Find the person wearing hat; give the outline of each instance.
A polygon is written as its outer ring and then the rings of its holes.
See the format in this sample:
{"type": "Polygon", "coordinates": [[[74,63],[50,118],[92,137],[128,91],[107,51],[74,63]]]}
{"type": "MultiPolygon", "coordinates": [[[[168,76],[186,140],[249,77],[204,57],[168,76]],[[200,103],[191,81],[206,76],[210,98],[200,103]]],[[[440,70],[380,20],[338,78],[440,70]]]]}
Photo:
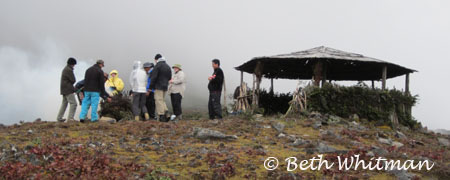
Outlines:
{"type": "Polygon", "coordinates": [[[67,120],[74,120],[74,118],[77,106],[77,102],[76,101],[74,92],[75,92],[74,84],[76,80],[74,73],[74,68],[77,63],[76,59],[70,57],[67,62],[67,64],[63,70],[62,73],[60,83],[60,93],[62,96],[62,103],[59,112],[57,116],[57,121],[62,122],[66,121],[63,118],[68,104],[70,104],[69,112],[67,120]]]}
{"type": "MultiPolygon", "coordinates": [[[[98,122],[98,116],[97,112],[99,101],[101,96],[105,90],[105,77],[104,73],[102,69],[104,66],[104,60],[97,60],[96,64],[87,69],[85,73],[84,84],[84,97],[82,102],[82,106],[80,116],[80,122],[84,123],[88,112],[89,108],[91,108],[91,122],[98,122]]],[[[111,101],[111,98],[106,98],[110,101],[111,101]]]]}
{"type": "Polygon", "coordinates": [[[181,120],[182,118],[182,111],[181,102],[184,95],[186,81],[185,80],[185,75],[180,64],[176,64],[172,67],[174,71],[174,75],[173,78],[168,82],[170,83],[168,92],[169,91],[174,114],[176,116],[174,120],[181,120]]]}
{"type": "Polygon", "coordinates": [[[165,96],[166,96],[169,84],[169,80],[172,79],[172,74],[170,66],[166,63],[166,59],[159,54],[155,55],[155,60],[156,64],[151,74],[151,83],[149,88],[153,90],[154,88],[155,92],[154,93],[157,116],[157,117],[161,122],[165,122],[169,121],[167,116],[168,110],[167,106],[165,102],[165,96]]]}
{"type": "Polygon", "coordinates": [[[147,63],[144,63],[144,69],[147,73],[148,77],[147,81],[147,85],[146,90],[147,88],[146,100],[146,104],[147,110],[151,119],[155,119],[156,118],[155,113],[155,104],[154,93],[154,89],[150,89],[151,79],[151,74],[153,70],[154,64],[149,62],[145,62],[147,63]]]}
{"type": "Polygon", "coordinates": [[[134,65],[134,69],[131,73],[130,78],[130,82],[132,87],[133,95],[132,110],[136,121],[140,121],[141,114],[144,114],[145,118],[145,120],[149,120],[150,119],[146,106],[147,80],[148,78],[147,73],[144,69],[144,66],[140,64],[142,63],[140,61],[136,61],[134,65]]]}

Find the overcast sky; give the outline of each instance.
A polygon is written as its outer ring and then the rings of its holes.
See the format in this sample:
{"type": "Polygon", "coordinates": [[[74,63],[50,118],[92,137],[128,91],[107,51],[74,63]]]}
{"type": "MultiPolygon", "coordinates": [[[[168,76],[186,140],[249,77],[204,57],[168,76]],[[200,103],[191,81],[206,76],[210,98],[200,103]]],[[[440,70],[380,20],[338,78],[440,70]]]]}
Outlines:
{"type": "MultiPolygon", "coordinates": [[[[134,60],[151,61],[156,53],[161,53],[166,57],[170,65],[181,63],[188,78],[187,96],[182,105],[192,108],[205,109],[207,102],[207,78],[212,72],[210,61],[215,57],[221,60],[229,93],[239,84],[239,74],[233,68],[257,56],[288,53],[324,45],[333,48],[362,54],[394,63],[420,71],[411,75],[411,92],[420,96],[419,104],[412,110],[415,118],[432,129],[442,128],[450,129],[450,123],[448,115],[450,95],[449,91],[450,63],[450,1],[439,0],[416,1],[412,0],[334,1],[296,1],[231,0],[223,1],[200,0],[190,1],[139,1],[99,0],[95,1],[79,0],[75,1],[45,0],[1,0],[0,5],[0,68],[2,85],[0,89],[0,123],[7,124],[15,123],[20,120],[31,121],[38,117],[48,120],[54,120],[60,104],[59,85],[60,74],[68,57],[72,56],[80,61],[74,69],[78,80],[83,79],[84,71],[99,58],[106,60],[105,72],[116,68],[129,89],[128,78],[134,60]]],[[[281,92],[289,92],[295,89],[297,81],[275,80],[275,90],[281,92]]],[[[404,89],[404,76],[387,81],[389,88],[404,89]]],[[[245,81],[251,84],[251,76],[245,73],[245,81]]],[[[269,80],[263,80],[263,87],[269,87],[269,80]]]]}

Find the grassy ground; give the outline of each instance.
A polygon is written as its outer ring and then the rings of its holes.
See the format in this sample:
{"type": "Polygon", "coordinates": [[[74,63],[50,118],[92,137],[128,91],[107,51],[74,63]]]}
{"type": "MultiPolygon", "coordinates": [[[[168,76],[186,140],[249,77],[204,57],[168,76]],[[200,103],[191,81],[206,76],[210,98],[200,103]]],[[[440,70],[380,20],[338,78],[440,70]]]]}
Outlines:
{"type": "Polygon", "coordinates": [[[435,163],[433,170],[410,171],[416,178],[433,179],[449,178],[450,170],[450,149],[439,144],[437,137],[449,138],[442,135],[406,130],[402,132],[408,137],[404,139],[395,137],[395,133],[388,127],[375,127],[369,124],[362,125],[368,129],[361,131],[349,130],[348,122],[325,126],[318,129],[311,128],[313,121],[306,117],[290,118],[267,117],[255,118],[244,116],[227,117],[220,123],[204,119],[200,114],[185,115],[185,121],[162,123],[154,121],[139,122],[125,121],[114,124],[104,123],[93,123],[83,124],[76,122],[63,123],[49,122],[41,122],[27,123],[0,128],[0,166],[1,179],[22,179],[35,178],[51,179],[55,178],[66,179],[132,179],[136,178],[145,179],[292,179],[296,177],[311,179],[396,179],[395,174],[384,171],[373,171],[363,170],[342,172],[336,169],[315,171],[310,170],[287,172],[284,159],[288,157],[296,157],[300,160],[315,157],[320,153],[307,154],[306,149],[313,147],[315,143],[321,142],[343,152],[324,154],[331,162],[336,155],[363,154],[360,156],[370,159],[366,154],[370,151],[372,146],[377,146],[389,152],[384,157],[392,159],[428,159],[435,163]],[[190,135],[193,127],[201,127],[219,131],[231,135],[238,135],[238,140],[219,140],[215,139],[201,140],[190,135]],[[281,163],[276,171],[269,171],[264,168],[264,162],[267,157],[277,157],[281,163]],[[404,144],[402,148],[395,148],[378,142],[377,137],[380,133],[385,137],[404,144]],[[284,137],[278,137],[279,133],[271,126],[278,122],[286,125],[283,131],[284,137]],[[289,144],[299,138],[310,141],[310,144],[295,146],[289,144]],[[334,136],[321,133],[329,130],[334,136]]]}

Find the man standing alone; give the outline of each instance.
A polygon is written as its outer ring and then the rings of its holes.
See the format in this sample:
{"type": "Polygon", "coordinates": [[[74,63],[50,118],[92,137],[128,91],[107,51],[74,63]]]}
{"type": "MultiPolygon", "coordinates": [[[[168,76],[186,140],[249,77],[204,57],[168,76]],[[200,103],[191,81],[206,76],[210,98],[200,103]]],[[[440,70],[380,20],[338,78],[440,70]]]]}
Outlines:
{"type": "Polygon", "coordinates": [[[172,67],[174,70],[174,74],[173,79],[168,82],[170,83],[169,90],[170,96],[174,114],[176,116],[174,120],[181,120],[182,118],[182,109],[181,104],[185,89],[186,83],[185,79],[185,75],[181,68],[181,64],[176,64],[172,67]]]}
{"type": "Polygon", "coordinates": [[[214,70],[213,75],[208,78],[209,82],[208,87],[210,93],[209,98],[208,106],[209,114],[209,118],[212,120],[216,118],[217,117],[218,119],[222,119],[222,111],[220,101],[223,83],[224,79],[224,75],[222,70],[220,67],[220,62],[218,59],[214,59],[213,61],[212,59],[212,66],[214,70]]]}
{"type": "Polygon", "coordinates": [[[165,102],[165,97],[167,93],[169,82],[169,81],[172,77],[171,67],[167,64],[165,58],[163,57],[159,54],[158,53],[155,57],[155,62],[156,64],[151,74],[151,83],[149,89],[155,89],[154,96],[155,96],[155,100],[157,119],[158,117],[159,121],[166,122],[168,121],[168,117],[166,117],[166,113],[168,110],[167,106],[165,102]]]}
{"type": "MultiPolygon", "coordinates": [[[[86,70],[84,82],[84,86],[85,96],[82,103],[82,107],[80,115],[80,122],[84,123],[89,109],[92,106],[91,113],[91,122],[98,122],[98,118],[97,110],[101,93],[105,92],[105,79],[104,72],[101,70],[104,66],[104,60],[98,60],[94,65],[86,70]]],[[[110,101],[110,98],[107,100],[110,101]]]]}
{"type": "Polygon", "coordinates": [[[74,67],[77,63],[75,59],[71,57],[70,57],[67,62],[67,66],[63,69],[61,77],[60,88],[60,92],[63,98],[61,106],[59,112],[57,116],[57,121],[62,122],[66,121],[63,118],[68,104],[70,104],[69,112],[68,116],[68,120],[74,120],[74,117],[77,105],[74,92],[75,92],[74,84],[76,80],[74,73],[74,67]]]}

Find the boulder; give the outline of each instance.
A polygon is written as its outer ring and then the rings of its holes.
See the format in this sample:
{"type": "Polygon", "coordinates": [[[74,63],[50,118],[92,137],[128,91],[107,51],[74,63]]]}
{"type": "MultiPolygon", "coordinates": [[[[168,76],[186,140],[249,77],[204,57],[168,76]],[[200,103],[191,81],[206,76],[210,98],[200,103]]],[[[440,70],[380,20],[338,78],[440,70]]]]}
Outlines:
{"type": "Polygon", "coordinates": [[[450,145],[450,143],[448,139],[442,138],[438,138],[439,143],[442,145],[446,147],[449,147],[450,145]]]}
{"type": "Polygon", "coordinates": [[[195,127],[193,129],[192,136],[196,138],[204,140],[209,139],[217,139],[234,140],[239,138],[235,135],[227,135],[223,133],[218,131],[205,128],[195,127]]]}
{"type": "Polygon", "coordinates": [[[278,133],[282,133],[285,127],[286,126],[282,123],[279,122],[272,124],[272,126],[278,133]]]}
{"type": "Polygon", "coordinates": [[[110,123],[115,123],[118,121],[116,119],[109,117],[104,116],[100,118],[99,121],[99,122],[110,123]]]}

